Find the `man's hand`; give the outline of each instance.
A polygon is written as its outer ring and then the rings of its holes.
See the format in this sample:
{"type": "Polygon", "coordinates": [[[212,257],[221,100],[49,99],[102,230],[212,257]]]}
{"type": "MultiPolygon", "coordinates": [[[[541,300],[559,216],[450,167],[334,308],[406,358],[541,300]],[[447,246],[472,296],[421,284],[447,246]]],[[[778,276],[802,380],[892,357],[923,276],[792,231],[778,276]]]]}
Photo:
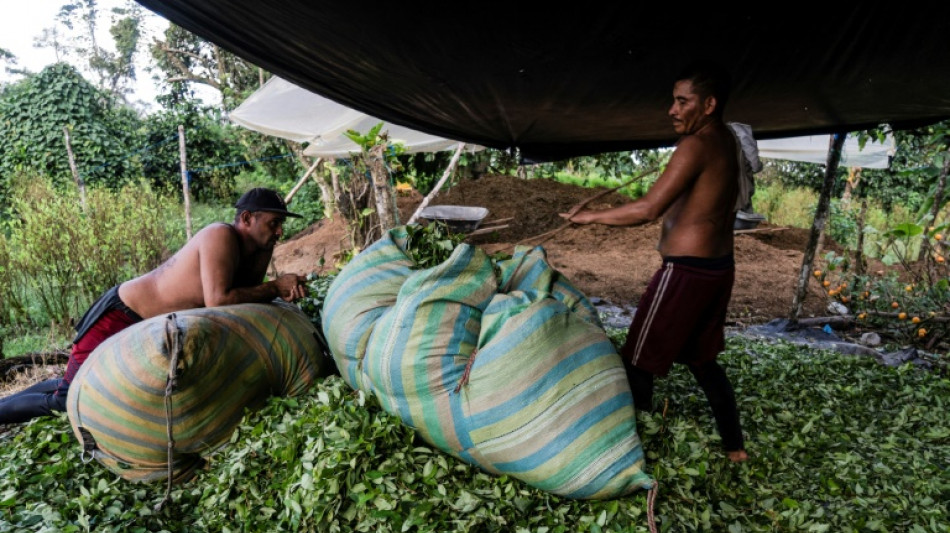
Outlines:
{"type": "Polygon", "coordinates": [[[578,210],[576,208],[566,213],[559,213],[559,216],[573,223],[582,224],[588,224],[592,222],[592,212],[585,210],[578,210]]]}
{"type": "Polygon", "coordinates": [[[274,281],[279,293],[279,297],[286,301],[291,302],[304,297],[307,293],[306,280],[306,276],[294,274],[282,274],[274,281]]]}

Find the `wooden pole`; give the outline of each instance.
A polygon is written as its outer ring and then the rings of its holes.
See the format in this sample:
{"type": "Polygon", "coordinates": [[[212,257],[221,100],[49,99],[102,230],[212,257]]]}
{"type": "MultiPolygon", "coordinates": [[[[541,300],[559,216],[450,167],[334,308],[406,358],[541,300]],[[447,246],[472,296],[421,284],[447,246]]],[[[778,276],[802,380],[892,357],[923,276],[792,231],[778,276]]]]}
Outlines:
{"type": "Polygon", "coordinates": [[[864,236],[865,232],[867,210],[868,206],[866,197],[862,197],[860,210],[857,222],[858,230],[856,249],[855,252],[854,269],[856,276],[864,276],[866,268],[866,261],[863,250],[865,245],[865,240],[864,236]]]}
{"type": "Polygon", "coordinates": [[[407,225],[415,223],[421,213],[431,200],[438,192],[451,174],[457,164],[465,144],[460,142],[449,164],[440,179],[426,197],[422,201],[407,223],[407,225]]]}
{"type": "Polygon", "coordinates": [[[71,148],[71,144],[68,126],[64,126],[63,128],[68,158],[68,160],[72,174],[80,192],[81,206],[84,212],[86,209],[86,198],[84,180],[80,175],[77,168],[73,152],[71,148]]]}
{"type": "Polygon", "coordinates": [[[184,206],[186,221],[186,235],[189,240],[192,235],[192,224],[190,204],[190,196],[188,180],[188,174],[186,160],[186,148],[184,129],[183,125],[179,125],[178,129],[179,137],[180,163],[184,206]]]}
{"type": "MultiPolygon", "coordinates": [[[[589,197],[576,205],[567,213],[569,218],[578,212],[591,202],[613,192],[642,179],[645,177],[654,173],[659,169],[655,167],[647,170],[615,187],[608,189],[589,197]]],[[[546,241],[559,232],[573,225],[573,222],[567,221],[560,226],[554,229],[544,233],[523,239],[515,244],[525,244],[532,241],[536,247],[546,241]]]]}
{"type": "Polygon", "coordinates": [[[289,204],[295,195],[303,185],[306,181],[309,176],[313,173],[321,162],[322,162],[322,158],[318,157],[308,169],[305,173],[286,196],[284,200],[285,204],[289,204]]]}
{"type": "MultiPolygon", "coordinates": [[[[932,206],[929,213],[930,216],[929,225],[936,225],[945,190],[948,173],[950,173],[950,152],[947,152],[942,170],[939,175],[932,206]]],[[[923,261],[926,257],[927,253],[932,250],[928,239],[922,238],[918,257],[918,261],[923,261]]]]}
{"type": "Polygon", "coordinates": [[[388,145],[385,140],[381,143],[374,146],[366,155],[368,165],[374,190],[374,196],[380,227],[380,236],[396,226],[395,204],[388,174],[385,164],[385,151],[388,145]]]}
{"type": "Polygon", "coordinates": [[[792,324],[796,323],[801,312],[806,293],[819,238],[822,232],[829,212],[830,200],[836,174],[840,161],[842,149],[846,133],[836,133],[830,138],[828,156],[826,166],[824,180],[810,233],[809,240],[804,255],[796,293],[794,297],[792,307],[790,311],[789,320],[792,324]]]}

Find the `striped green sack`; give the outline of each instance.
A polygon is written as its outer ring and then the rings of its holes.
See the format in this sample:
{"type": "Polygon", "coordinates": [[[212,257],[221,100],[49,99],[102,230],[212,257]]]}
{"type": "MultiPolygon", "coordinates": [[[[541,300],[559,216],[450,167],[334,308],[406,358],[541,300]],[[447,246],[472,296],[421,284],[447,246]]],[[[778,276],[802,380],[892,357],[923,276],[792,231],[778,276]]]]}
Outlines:
{"type": "Polygon", "coordinates": [[[382,314],[394,304],[400,288],[412,272],[413,261],[404,253],[407,233],[403,225],[388,232],[380,239],[353,258],[336,276],[328,289],[323,308],[323,331],[332,354],[343,378],[349,386],[371,395],[371,388],[364,385],[361,364],[372,329],[382,314]]]}
{"type": "Polygon", "coordinates": [[[644,453],[637,433],[633,400],[622,362],[604,330],[581,318],[557,299],[535,290],[517,291],[496,295],[483,315],[478,350],[471,362],[467,382],[460,390],[460,402],[473,458],[477,457],[481,466],[515,477],[546,491],[575,499],[603,499],[624,496],[640,488],[650,489],[654,482],[644,471],[644,453]]]}
{"type": "Polygon", "coordinates": [[[497,287],[491,261],[483,251],[473,246],[462,244],[457,247],[450,258],[439,266],[414,272],[401,287],[394,306],[384,312],[374,327],[367,345],[363,368],[373,392],[387,411],[400,417],[403,422],[416,429],[426,440],[444,451],[456,454],[465,448],[462,432],[455,425],[461,415],[452,390],[462,377],[467,361],[477,345],[481,323],[482,312],[496,293],[497,287]]]}
{"type": "Polygon", "coordinates": [[[544,490],[571,498],[598,499],[621,496],[652,485],[652,479],[643,472],[644,457],[636,429],[632,397],[620,357],[600,326],[594,308],[581,293],[546,263],[543,249],[520,249],[512,259],[500,265],[507,292],[499,291],[489,258],[475,247],[462,244],[444,264],[408,275],[390,308],[382,310],[368,329],[362,368],[363,382],[385,407],[437,448],[493,473],[510,475],[544,490]]]}
{"type": "Polygon", "coordinates": [[[174,444],[171,469],[174,482],[188,479],[205,458],[227,442],[247,410],[260,408],[270,396],[297,396],[307,391],[317,378],[330,372],[332,361],[326,358],[310,319],[294,306],[277,302],[269,304],[245,304],[188,310],[152,318],[129,327],[103,342],[80,368],[70,386],[67,401],[67,413],[75,435],[84,446],[84,458],[90,455],[126,480],[149,481],[168,476],[169,423],[174,444]],[[170,398],[170,411],[166,411],[166,384],[173,355],[177,357],[176,379],[170,398]]]}
{"type": "Polygon", "coordinates": [[[501,292],[509,292],[513,287],[523,291],[532,290],[549,292],[551,296],[561,302],[579,318],[599,327],[603,327],[596,309],[583,292],[576,288],[566,277],[548,264],[545,250],[541,246],[531,247],[518,245],[510,259],[497,262],[501,272],[501,292]]]}

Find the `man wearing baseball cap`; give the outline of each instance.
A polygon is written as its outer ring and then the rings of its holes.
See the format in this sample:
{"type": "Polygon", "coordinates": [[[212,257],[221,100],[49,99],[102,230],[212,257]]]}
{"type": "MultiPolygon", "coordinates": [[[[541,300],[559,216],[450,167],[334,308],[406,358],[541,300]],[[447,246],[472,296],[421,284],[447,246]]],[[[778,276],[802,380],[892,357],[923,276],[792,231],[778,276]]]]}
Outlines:
{"type": "Polygon", "coordinates": [[[51,415],[53,411],[64,411],[69,384],[82,364],[93,350],[106,339],[136,322],[163,314],[186,309],[255,302],[268,302],[278,298],[288,301],[294,301],[306,295],[305,276],[286,273],[269,282],[264,279],[275,246],[283,234],[283,224],[287,217],[301,217],[288,211],[285,203],[277,192],[264,188],[254,188],[242,195],[235,205],[237,211],[233,223],[213,223],[200,230],[183,247],[156,269],[111,288],[89,308],[76,326],[77,331],[64,377],[47,380],[0,400],[0,424],[24,422],[39,416],[51,415]]]}

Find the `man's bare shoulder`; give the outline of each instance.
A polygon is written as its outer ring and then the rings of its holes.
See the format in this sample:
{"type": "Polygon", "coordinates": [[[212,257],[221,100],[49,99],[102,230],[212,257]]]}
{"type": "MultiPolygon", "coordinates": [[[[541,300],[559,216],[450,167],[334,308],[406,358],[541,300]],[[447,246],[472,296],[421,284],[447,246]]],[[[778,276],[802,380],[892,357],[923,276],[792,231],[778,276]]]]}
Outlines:
{"type": "Polygon", "coordinates": [[[229,224],[221,222],[216,222],[206,226],[193,236],[191,240],[198,244],[203,245],[211,243],[225,244],[237,242],[236,235],[234,228],[229,224]]]}

